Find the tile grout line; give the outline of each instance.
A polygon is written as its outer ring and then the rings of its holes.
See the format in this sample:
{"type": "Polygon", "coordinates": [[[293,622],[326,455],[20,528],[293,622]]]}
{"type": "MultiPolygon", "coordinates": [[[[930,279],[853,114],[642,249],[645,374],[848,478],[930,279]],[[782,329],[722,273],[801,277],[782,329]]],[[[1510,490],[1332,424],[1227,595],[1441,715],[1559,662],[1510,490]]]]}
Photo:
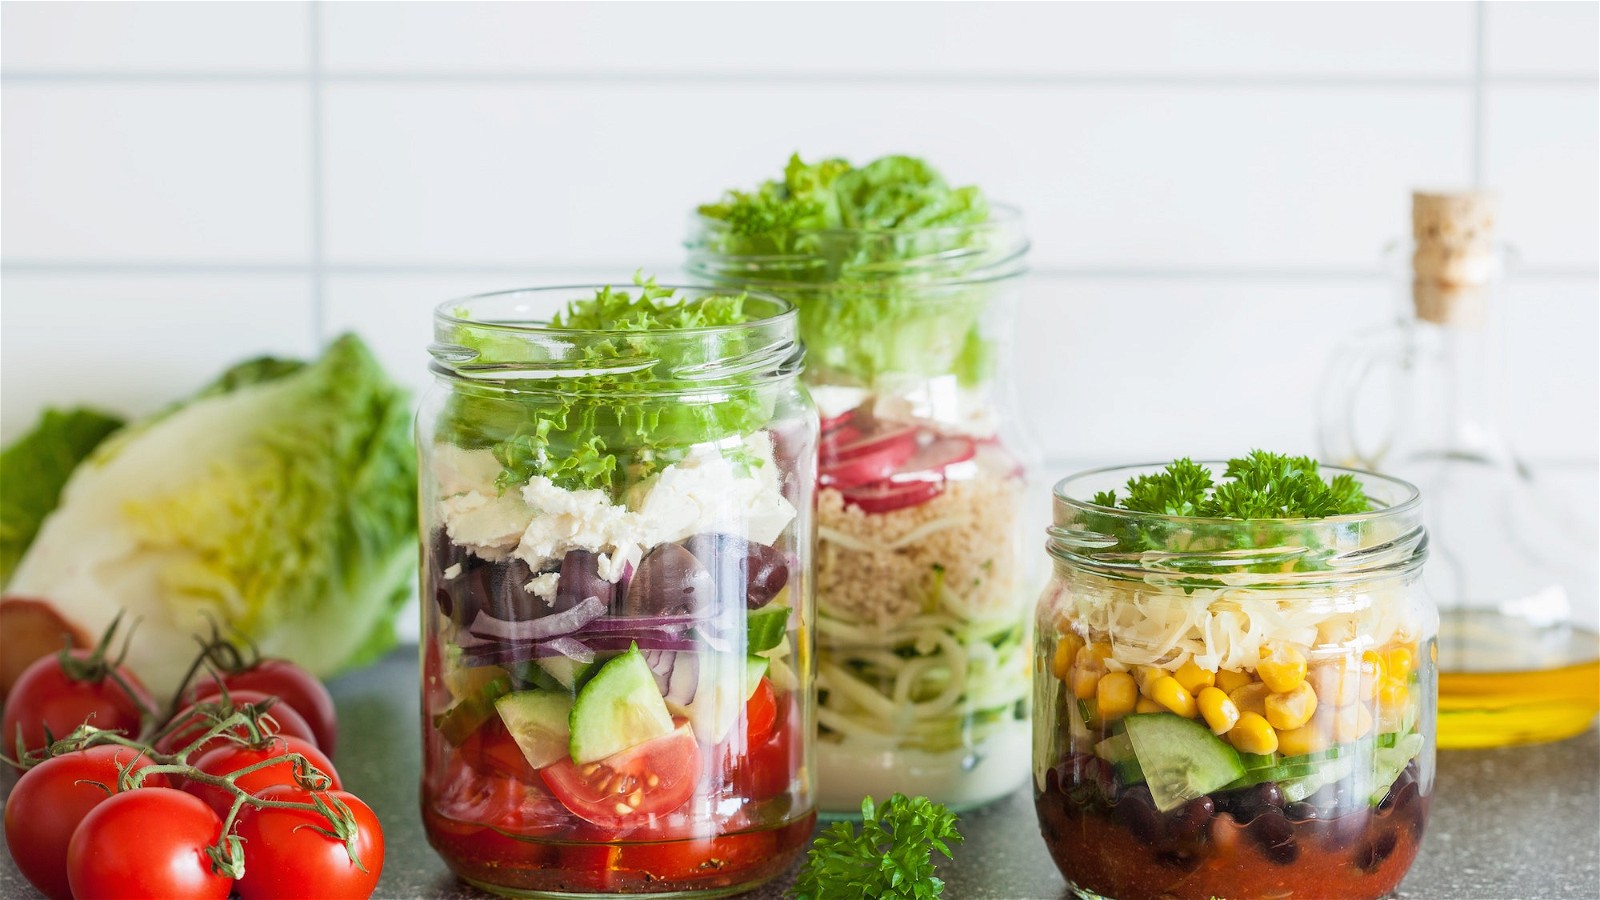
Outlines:
{"type": "Polygon", "coordinates": [[[315,352],[320,353],[326,342],[325,280],[323,176],[322,94],[320,0],[311,0],[307,4],[308,26],[308,43],[309,139],[310,143],[309,190],[311,255],[310,260],[312,335],[315,352]]]}
{"type": "Polygon", "coordinates": [[[1470,151],[1472,185],[1477,189],[1484,188],[1485,166],[1485,140],[1486,136],[1485,103],[1487,48],[1487,0],[1480,0],[1475,4],[1473,62],[1471,96],[1471,140],[1470,151]]]}

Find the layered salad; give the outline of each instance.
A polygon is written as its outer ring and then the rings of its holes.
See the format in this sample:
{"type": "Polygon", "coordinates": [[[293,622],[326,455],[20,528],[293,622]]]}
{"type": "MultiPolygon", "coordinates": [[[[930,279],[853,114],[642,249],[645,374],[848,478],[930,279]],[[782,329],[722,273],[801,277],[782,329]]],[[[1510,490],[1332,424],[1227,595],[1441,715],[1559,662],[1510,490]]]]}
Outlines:
{"type": "Polygon", "coordinates": [[[815,419],[796,383],[798,348],[768,321],[783,305],[734,295],[684,296],[646,281],[637,292],[608,289],[564,303],[549,320],[517,321],[538,314],[511,297],[449,311],[433,353],[453,375],[436,416],[424,415],[425,612],[423,813],[430,840],[457,872],[473,882],[501,889],[587,893],[723,890],[756,883],[782,871],[800,850],[815,820],[801,736],[810,725],[800,639],[809,593],[804,565],[815,419]]]}
{"type": "Polygon", "coordinates": [[[998,411],[1006,396],[996,363],[1009,321],[1006,296],[1027,245],[1014,214],[993,210],[977,187],[954,187],[923,160],[892,155],[858,167],[838,158],[810,164],[793,157],[781,177],[701,208],[702,231],[691,250],[696,274],[777,293],[796,304],[808,350],[807,380],[822,417],[817,496],[818,774],[824,810],[854,811],[863,794],[902,791],[961,806],[1001,796],[1025,779],[1027,695],[1024,606],[1029,590],[1019,573],[1019,507],[1025,475],[998,411]]]}
{"type": "Polygon", "coordinates": [[[1384,508],[1350,472],[1326,480],[1313,460],[1257,452],[1219,467],[1181,461],[1131,477],[1124,489],[1064,498],[1059,487],[1057,526],[1051,532],[1058,575],[1040,603],[1036,659],[1035,799],[1044,839],[1070,885],[1083,893],[1118,897],[1380,897],[1395,888],[1418,852],[1431,794],[1435,684],[1432,657],[1438,617],[1415,586],[1425,546],[1417,508],[1384,508]]]}

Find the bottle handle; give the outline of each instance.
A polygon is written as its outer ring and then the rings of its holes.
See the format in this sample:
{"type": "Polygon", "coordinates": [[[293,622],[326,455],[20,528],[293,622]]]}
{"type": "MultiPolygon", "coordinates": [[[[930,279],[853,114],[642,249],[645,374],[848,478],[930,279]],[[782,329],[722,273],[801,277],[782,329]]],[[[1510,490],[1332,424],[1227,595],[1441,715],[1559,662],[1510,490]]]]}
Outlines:
{"type": "Polygon", "coordinates": [[[1366,329],[1357,333],[1334,351],[1320,383],[1316,403],[1318,442],[1322,459],[1336,465],[1377,471],[1395,439],[1395,425],[1403,416],[1403,411],[1395,417],[1373,445],[1365,445],[1358,433],[1356,416],[1372,375],[1388,366],[1404,367],[1407,352],[1402,327],[1387,325],[1366,329]]]}

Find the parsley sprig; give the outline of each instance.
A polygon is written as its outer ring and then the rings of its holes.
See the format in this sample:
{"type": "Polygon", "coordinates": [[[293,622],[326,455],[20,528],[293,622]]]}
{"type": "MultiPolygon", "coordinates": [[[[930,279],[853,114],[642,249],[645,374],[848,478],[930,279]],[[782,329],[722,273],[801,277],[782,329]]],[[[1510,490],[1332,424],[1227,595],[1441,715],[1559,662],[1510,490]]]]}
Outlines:
{"type": "Polygon", "coordinates": [[[861,832],[850,822],[837,822],[816,838],[792,895],[799,900],[871,900],[875,898],[931,898],[941,896],[945,883],[936,876],[932,856],[935,849],[948,858],[952,856],[949,844],[963,840],[956,828],[956,816],[946,808],[923,797],[910,798],[898,793],[878,808],[870,796],[863,800],[861,832]]]}
{"type": "Polygon", "coordinates": [[[1126,498],[1119,498],[1115,491],[1099,492],[1091,499],[1095,505],[1163,515],[1244,519],[1291,519],[1322,518],[1368,511],[1371,507],[1359,482],[1349,474],[1339,474],[1330,481],[1323,478],[1314,459],[1254,450],[1246,457],[1229,459],[1222,483],[1214,483],[1211,470],[1186,457],[1174,461],[1159,472],[1129,479],[1126,498]]]}

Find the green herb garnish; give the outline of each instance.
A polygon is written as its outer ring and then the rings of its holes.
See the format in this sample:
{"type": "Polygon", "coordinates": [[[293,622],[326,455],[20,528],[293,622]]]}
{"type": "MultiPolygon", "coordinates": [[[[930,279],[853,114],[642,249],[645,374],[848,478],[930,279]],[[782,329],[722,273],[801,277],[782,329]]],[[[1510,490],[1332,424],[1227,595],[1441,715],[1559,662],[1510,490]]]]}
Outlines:
{"type": "Polygon", "coordinates": [[[945,884],[936,876],[931,854],[935,849],[950,859],[949,843],[963,840],[956,828],[956,816],[946,808],[923,797],[908,798],[896,792],[880,809],[869,796],[862,803],[862,826],[859,834],[851,822],[837,822],[817,837],[792,893],[799,900],[869,900],[876,898],[928,898],[941,896],[945,884]]]}
{"type": "Polygon", "coordinates": [[[988,202],[976,187],[952,187],[926,161],[906,156],[886,156],[859,168],[839,158],[807,165],[795,154],[780,179],[767,181],[752,192],[728,191],[721,202],[700,206],[702,216],[728,223],[726,229],[711,236],[709,249],[720,255],[757,260],[756,271],[748,276],[750,285],[772,290],[797,303],[812,375],[829,383],[871,386],[881,374],[906,373],[924,376],[956,374],[963,384],[977,384],[987,373],[991,353],[979,324],[991,295],[985,287],[953,284],[995,261],[983,252],[990,236],[980,227],[991,218],[988,202]]]}
{"type": "Polygon", "coordinates": [[[1247,519],[1306,519],[1361,513],[1372,508],[1358,481],[1349,474],[1336,475],[1330,482],[1322,477],[1315,459],[1253,450],[1247,457],[1229,459],[1222,483],[1214,483],[1211,471],[1188,458],[1177,459],[1160,472],[1129,479],[1126,488],[1128,497],[1118,499],[1115,491],[1098,492],[1091,501],[1096,505],[1171,516],[1247,519]]]}
{"type": "MultiPolygon", "coordinates": [[[[771,397],[757,387],[758,375],[689,378],[688,370],[746,350],[736,337],[687,340],[682,331],[755,322],[743,293],[685,298],[636,274],[637,293],[605,286],[590,298],[573,300],[549,322],[552,329],[609,333],[578,341],[581,357],[570,358],[522,335],[469,324],[458,329],[455,342],[479,351],[473,364],[518,365],[555,364],[584,371],[552,380],[510,381],[504,385],[461,384],[452,390],[439,437],[464,448],[490,448],[503,468],[497,483],[503,491],[543,475],[564,490],[601,489],[617,498],[624,487],[684,458],[694,446],[752,434],[770,417],[771,397]]],[[[727,447],[722,454],[749,465],[742,447],[727,447]]]]}

